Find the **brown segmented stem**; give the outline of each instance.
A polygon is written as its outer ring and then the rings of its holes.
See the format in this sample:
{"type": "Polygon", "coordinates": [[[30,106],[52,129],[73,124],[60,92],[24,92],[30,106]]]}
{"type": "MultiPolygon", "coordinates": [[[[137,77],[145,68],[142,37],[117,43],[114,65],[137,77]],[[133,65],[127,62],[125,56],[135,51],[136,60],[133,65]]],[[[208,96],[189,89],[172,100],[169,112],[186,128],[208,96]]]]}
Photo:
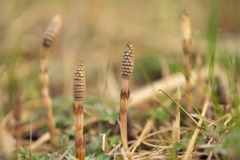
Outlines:
{"type": "Polygon", "coordinates": [[[59,31],[62,23],[61,16],[59,15],[55,15],[57,16],[54,16],[45,32],[43,38],[43,42],[40,51],[41,56],[40,63],[40,79],[42,90],[42,94],[43,104],[45,108],[46,112],[46,114],[47,122],[51,137],[51,143],[54,150],[58,149],[57,148],[58,140],[56,132],[56,128],[55,119],[52,110],[52,101],[51,97],[49,93],[49,85],[48,87],[49,79],[47,69],[47,56],[51,46],[59,31]]]}
{"type": "Polygon", "coordinates": [[[73,117],[75,126],[76,138],[75,148],[76,156],[78,159],[83,160],[85,156],[85,142],[83,137],[84,119],[83,106],[82,101],[84,100],[85,90],[85,74],[84,67],[82,63],[83,62],[79,62],[76,67],[75,69],[73,83],[73,95],[75,103],[73,103],[73,117]]]}
{"type": "MultiPolygon", "coordinates": [[[[191,75],[189,75],[191,71],[190,59],[191,37],[191,28],[190,17],[187,11],[185,9],[182,14],[181,25],[182,29],[183,43],[183,51],[184,55],[185,67],[184,65],[186,72],[185,76],[186,78],[186,92],[190,98],[190,99],[192,98],[191,93],[190,77],[189,76],[191,75]]],[[[187,112],[191,114],[193,109],[191,103],[186,96],[186,104],[187,112]]]]}
{"type": "Polygon", "coordinates": [[[80,62],[79,62],[76,67],[75,70],[73,82],[73,93],[74,101],[76,102],[83,101],[85,93],[85,73],[83,64],[80,62]]]}
{"type": "Polygon", "coordinates": [[[128,42],[125,48],[122,59],[121,70],[121,75],[122,79],[125,79],[130,80],[130,79],[132,76],[134,65],[134,53],[133,46],[131,42],[128,42]]]}
{"type": "Polygon", "coordinates": [[[57,35],[60,30],[62,23],[62,19],[60,15],[55,15],[50,22],[49,25],[46,30],[43,37],[43,44],[42,42],[43,47],[47,47],[47,48],[51,47],[57,35]]]}
{"type": "MultiPolygon", "coordinates": [[[[125,48],[122,59],[121,68],[122,86],[122,88],[120,96],[120,113],[121,127],[121,131],[122,145],[126,147],[128,146],[127,133],[127,115],[129,107],[130,90],[129,89],[129,81],[132,76],[133,72],[134,64],[134,53],[133,46],[131,42],[128,42],[125,48]]],[[[127,153],[127,148],[125,148],[125,149],[127,153]]],[[[128,152],[127,155],[129,156],[128,152]]]]}

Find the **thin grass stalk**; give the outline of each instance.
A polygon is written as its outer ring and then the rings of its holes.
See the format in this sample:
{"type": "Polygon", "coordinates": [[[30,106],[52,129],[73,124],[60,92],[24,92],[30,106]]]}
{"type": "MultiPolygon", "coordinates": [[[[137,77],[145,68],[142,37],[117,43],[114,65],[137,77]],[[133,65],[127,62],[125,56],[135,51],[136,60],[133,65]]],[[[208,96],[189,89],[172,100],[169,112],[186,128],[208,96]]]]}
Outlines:
{"type": "MultiPolygon", "coordinates": [[[[179,142],[178,139],[178,131],[179,127],[177,127],[177,122],[175,121],[173,121],[172,128],[172,134],[173,144],[175,147],[175,143],[179,142]]],[[[174,159],[177,159],[178,153],[178,151],[175,151],[173,146],[173,153],[174,159]]]]}
{"type": "Polygon", "coordinates": [[[238,91],[240,94],[240,53],[239,51],[238,58],[238,75],[237,73],[238,77],[238,91]]]}
{"type": "Polygon", "coordinates": [[[14,118],[16,123],[15,124],[16,141],[16,147],[18,147],[22,146],[22,142],[21,137],[22,137],[21,124],[21,105],[20,98],[18,98],[15,105],[14,112],[14,118]]]}
{"type": "MultiPolygon", "coordinates": [[[[160,107],[166,111],[172,118],[176,118],[176,114],[164,105],[158,98],[154,97],[153,100],[158,103],[160,107]]],[[[187,121],[186,119],[182,119],[182,123],[189,127],[192,127],[193,126],[191,122],[187,121]]],[[[180,113],[178,110],[181,110],[179,109],[178,108],[180,106],[176,105],[177,106],[177,113],[180,113]]],[[[181,103],[176,102],[179,104],[181,103]]],[[[180,119],[179,120],[180,122],[180,119]]]]}
{"type": "MultiPolygon", "coordinates": [[[[62,156],[64,154],[65,150],[65,135],[63,133],[62,138],[63,142],[62,147],[62,156]]],[[[61,159],[64,160],[64,158],[61,159]]]]}
{"type": "MultiPolygon", "coordinates": [[[[181,159],[186,160],[188,160],[190,156],[190,154],[191,154],[194,147],[194,145],[196,141],[198,134],[200,130],[201,129],[197,128],[192,136],[191,140],[190,141],[186,150],[185,156],[181,159]]],[[[210,100],[207,96],[206,98],[203,106],[203,109],[201,115],[203,117],[205,116],[209,105],[210,100]]],[[[204,121],[203,119],[200,119],[198,123],[198,126],[201,126],[204,121]]]]}
{"type": "MultiPolygon", "coordinates": [[[[188,12],[184,10],[182,14],[182,18],[181,23],[182,27],[183,41],[183,49],[185,65],[184,65],[186,72],[185,77],[186,75],[186,91],[188,95],[192,98],[191,91],[190,77],[191,69],[190,57],[191,39],[191,29],[190,18],[188,12]]],[[[188,113],[192,113],[193,109],[191,104],[189,100],[186,97],[186,109],[188,113]]]]}
{"type": "MultiPolygon", "coordinates": [[[[176,118],[174,122],[173,123],[173,130],[172,135],[173,139],[173,143],[175,146],[175,143],[179,142],[180,138],[180,106],[179,108],[180,104],[180,85],[178,88],[177,95],[178,93],[177,100],[177,105],[176,114],[176,118]]],[[[175,154],[175,159],[177,159],[178,155],[178,151],[176,151],[175,154]]]]}
{"type": "MultiPolygon", "coordinates": [[[[180,90],[180,85],[179,85],[177,93],[177,105],[176,116],[176,120],[178,123],[178,127],[180,127],[180,101],[181,97],[180,90]]],[[[180,135],[180,132],[179,133],[180,135]]]]}
{"type": "Polygon", "coordinates": [[[51,97],[49,93],[49,79],[47,71],[47,59],[49,51],[53,43],[53,42],[57,35],[60,29],[62,21],[61,22],[61,18],[59,15],[55,15],[57,16],[54,16],[45,32],[43,37],[43,41],[42,46],[40,50],[41,55],[40,64],[40,79],[42,90],[42,96],[43,104],[45,108],[46,112],[46,117],[48,126],[50,133],[51,139],[50,139],[53,149],[56,150],[57,148],[58,140],[56,132],[56,128],[55,119],[52,110],[52,101],[51,97]]]}
{"type": "Polygon", "coordinates": [[[83,136],[84,119],[83,104],[82,104],[84,99],[85,93],[85,73],[83,64],[80,62],[79,62],[76,67],[75,70],[73,82],[73,95],[74,99],[73,108],[73,117],[75,126],[76,138],[75,148],[76,156],[78,159],[83,160],[85,156],[85,142],[83,136]]]}
{"type": "Polygon", "coordinates": [[[154,118],[150,118],[146,124],[137,140],[131,147],[134,146],[131,152],[131,156],[132,156],[134,152],[141,143],[143,140],[142,138],[148,133],[151,131],[153,124],[154,126],[154,121],[155,119],[154,118]]]}
{"type": "Polygon", "coordinates": [[[30,127],[30,140],[29,153],[29,159],[32,160],[32,120],[31,118],[30,127]]]}
{"type": "MultiPolygon", "coordinates": [[[[186,110],[180,105],[178,106],[188,115],[191,120],[192,118],[192,120],[198,127],[198,124],[186,110]]],[[[170,96],[164,91],[160,89],[159,92],[162,92],[176,104],[178,103],[170,96]]],[[[187,98],[189,98],[188,95],[187,98]]]]}
{"type": "Polygon", "coordinates": [[[122,88],[120,96],[120,118],[122,129],[121,135],[122,139],[122,144],[124,144],[123,138],[124,139],[128,142],[127,137],[127,115],[129,107],[129,103],[130,91],[128,87],[129,87],[129,81],[132,76],[134,64],[134,55],[133,46],[131,42],[128,42],[125,48],[122,59],[121,68],[122,87],[122,88]]]}

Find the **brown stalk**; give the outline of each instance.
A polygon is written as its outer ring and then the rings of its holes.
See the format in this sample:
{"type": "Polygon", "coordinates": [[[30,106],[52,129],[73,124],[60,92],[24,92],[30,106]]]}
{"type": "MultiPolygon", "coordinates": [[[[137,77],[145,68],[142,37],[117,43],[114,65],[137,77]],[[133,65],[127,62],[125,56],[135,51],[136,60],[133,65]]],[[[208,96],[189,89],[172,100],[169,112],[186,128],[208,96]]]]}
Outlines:
{"type": "MultiPolygon", "coordinates": [[[[191,71],[190,58],[191,38],[191,29],[190,18],[188,12],[184,10],[182,14],[181,24],[182,28],[183,40],[183,49],[185,65],[184,65],[186,72],[185,76],[186,78],[186,92],[190,98],[191,99],[192,97],[191,92],[190,75],[191,71]]],[[[193,108],[192,107],[191,103],[186,96],[186,109],[188,113],[192,113],[193,108]]]]}
{"type": "Polygon", "coordinates": [[[22,134],[21,127],[21,105],[20,98],[18,98],[15,106],[14,113],[14,118],[16,123],[15,125],[16,141],[16,147],[18,147],[22,146],[22,142],[21,138],[22,134]]]}
{"type": "Polygon", "coordinates": [[[46,112],[46,116],[47,122],[51,137],[50,142],[51,140],[51,144],[54,150],[56,150],[58,142],[56,131],[55,132],[56,128],[55,120],[54,116],[52,112],[52,101],[49,92],[49,86],[48,88],[49,79],[47,71],[47,59],[48,53],[53,43],[53,42],[57,35],[60,29],[62,23],[61,16],[57,15],[55,16],[54,16],[44,34],[43,39],[42,46],[40,50],[41,55],[40,64],[40,79],[42,90],[42,96],[43,104],[45,108],[46,112]]]}
{"type": "Polygon", "coordinates": [[[122,130],[121,134],[122,140],[122,145],[123,144],[128,142],[127,137],[127,114],[129,107],[129,103],[130,91],[128,87],[129,85],[129,81],[131,77],[133,72],[134,62],[134,55],[133,46],[131,42],[128,42],[125,48],[122,59],[121,68],[122,86],[122,88],[120,96],[120,118],[122,130]],[[123,141],[124,140],[126,140],[126,142],[123,141]]]}
{"type": "Polygon", "coordinates": [[[84,119],[83,104],[82,104],[85,94],[85,73],[83,64],[80,62],[79,62],[76,67],[75,70],[73,82],[73,95],[75,103],[74,101],[73,105],[73,117],[75,126],[76,136],[76,140],[75,147],[76,157],[81,160],[83,160],[85,156],[85,142],[83,136],[84,119]]]}

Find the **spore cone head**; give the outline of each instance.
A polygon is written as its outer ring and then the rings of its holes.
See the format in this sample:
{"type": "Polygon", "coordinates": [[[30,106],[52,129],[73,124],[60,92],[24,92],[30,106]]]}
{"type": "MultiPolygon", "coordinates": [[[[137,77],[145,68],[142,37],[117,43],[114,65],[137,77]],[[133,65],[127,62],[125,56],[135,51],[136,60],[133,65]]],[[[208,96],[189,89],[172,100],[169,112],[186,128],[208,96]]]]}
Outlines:
{"type": "Polygon", "coordinates": [[[134,53],[133,46],[131,42],[128,42],[125,48],[122,59],[121,68],[121,75],[122,79],[125,79],[130,80],[130,79],[132,76],[134,65],[134,53]]]}
{"type": "Polygon", "coordinates": [[[76,67],[75,70],[73,82],[73,94],[74,100],[75,102],[82,101],[83,101],[85,93],[85,73],[83,64],[80,62],[79,62],[76,67]]]}
{"type": "Polygon", "coordinates": [[[45,31],[43,38],[42,46],[43,45],[45,47],[50,48],[52,45],[57,35],[60,30],[62,23],[62,19],[60,15],[55,15],[50,22],[46,30],[45,31]]]}

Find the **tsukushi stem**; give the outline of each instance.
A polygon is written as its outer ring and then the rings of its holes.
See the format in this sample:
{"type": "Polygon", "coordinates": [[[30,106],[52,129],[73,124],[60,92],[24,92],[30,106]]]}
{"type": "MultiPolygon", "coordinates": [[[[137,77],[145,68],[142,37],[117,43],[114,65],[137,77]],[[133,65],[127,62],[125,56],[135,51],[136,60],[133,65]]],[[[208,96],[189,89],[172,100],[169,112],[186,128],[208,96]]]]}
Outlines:
{"type": "Polygon", "coordinates": [[[122,139],[122,144],[127,143],[127,114],[129,107],[129,103],[130,91],[128,87],[129,85],[129,81],[132,76],[134,64],[134,55],[133,46],[131,42],[128,42],[125,48],[122,59],[121,70],[121,74],[123,85],[122,83],[122,88],[120,96],[120,117],[122,129],[121,135],[122,139]],[[123,141],[125,140],[126,142],[123,141]]]}
{"type": "MultiPolygon", "coordinates": [[[[185,77],[186,75],[186,92],[190,98],[192,97],[191,94],[190,74],[191,70],[190,56],[191,40],[191,27],[190,18],[188,12],[184,10],[182,14],[182,21],[181,19],[183,42],[183,49],[185,65],[184,65],[186,72],[185,77]]],[[[191,114],[193,109],[191,103],[186,96],[186,104],[187,112],[191,114]]]]}
{"type": "Polygon", "coordinates": [[[73,82],[73,95],[75,103],[74,101],[73,105],[73,117],[75,126],[76,136],[76,140],[75,147],[76,157],[81,160],[83,160],[85,156],[85,142],[83,136],[84,119],[83,106],[82,102],[84,98],[85,94],[85,73],[83,64],[80,62],[79,62],[76,67],[75,70],[73,82]]]}
{"type": "Polygon", "coordinates": [[[54,16],[44,34],[43,39],[42,46],[40,50],[41,54],[40,65],[40,79],[42,90],[42,94],[43,104],[45,108],[46,112],[46,117],[48,126],[50,133],[51,139],[50,139],[53,149],[56,150],[58,142],[56,131],[56,127],[55,120],[52,110],[52,101],[49,92],[49,79],[47,71],[47,59],[48,53],[52,44],[58,33],[60,29],[62,23],[61,18],[59,15],[55,15],[57,16],[54,16]]]}

